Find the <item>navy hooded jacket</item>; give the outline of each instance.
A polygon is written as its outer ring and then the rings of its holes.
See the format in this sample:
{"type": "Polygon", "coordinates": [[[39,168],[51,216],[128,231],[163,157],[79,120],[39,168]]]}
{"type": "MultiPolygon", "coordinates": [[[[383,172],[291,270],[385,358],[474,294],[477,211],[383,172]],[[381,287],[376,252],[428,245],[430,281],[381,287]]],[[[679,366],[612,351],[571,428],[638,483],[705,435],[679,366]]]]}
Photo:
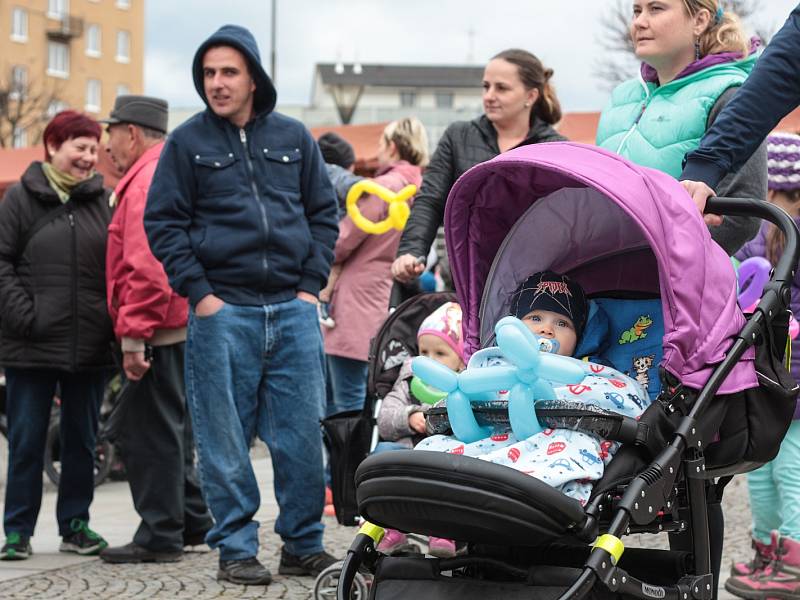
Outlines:
{"type": "Polygon", "coordinates": [[[261,65],[258,48],[252,34],[241,26],[225,25],[204,42],[197,51],[193,63],[194,85],[208,107],[203,83],[202,60],[210,46],[232,46],[244,55],[257,88],[254,93],[254,117],[241,129],[225,118],[218,117],[209,107],[174,130],[165,144],[149,191],[144,220],[147,236],[154,255],[162,262],[173,288],[195,304],[211,292],[231,304],[260,305],[285,301],[295,297],[297,290],[317,295],[327,279],[338,233],[336,198],[316,142],[300,122],[274,112],[276,97],[274,86],[261,65]]]}
{"type": "Polygon", "coordinates": [[[702,181],[714,189],[727,173],[737,171],[750,157],[780,120],[800,104],[800,4],[792,12],[783,27],[772,39],[747,80],[705,134],[698,149],[688,155],[680,179],[702,181]]]}

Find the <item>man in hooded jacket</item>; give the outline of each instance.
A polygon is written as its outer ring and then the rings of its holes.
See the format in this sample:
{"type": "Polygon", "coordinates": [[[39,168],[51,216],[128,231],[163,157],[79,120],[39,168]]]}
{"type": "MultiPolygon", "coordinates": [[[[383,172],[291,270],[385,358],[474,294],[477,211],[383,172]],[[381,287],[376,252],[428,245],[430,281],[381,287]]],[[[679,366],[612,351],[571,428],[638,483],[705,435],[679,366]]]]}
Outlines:
{"type": "Polygon", "coordinates": [[[189,298],[190,310],[186,348],[186,389],[195,435],[203,493],[216,523],[205,540],[220,551],[218,578],[241,584],[269,584],[272,575],[256,558],[258,524],[253,518],[260,504],[259,490],[249,457],[249,442],[256,433],[268,444],[273,465],[275,494],[281,511],[274,527],[283,540],[279,570],[280,574],[315,575],[336,560],[323,550],[321,518],[324,500],[323,460],[318,420],[324,401],[323,353],[316,309],[317,296],[328,276],[337,234],[336,201],[318,146],[301,123],[274,112],[277,92],[261,64],[254,36],[241,26],[225,25],[199,46],[193,61],[194,85],[208,108],[173,131],[164,148],[148,196],[144,225],[153,253],[162,263],[174,290],[189,298]]]}

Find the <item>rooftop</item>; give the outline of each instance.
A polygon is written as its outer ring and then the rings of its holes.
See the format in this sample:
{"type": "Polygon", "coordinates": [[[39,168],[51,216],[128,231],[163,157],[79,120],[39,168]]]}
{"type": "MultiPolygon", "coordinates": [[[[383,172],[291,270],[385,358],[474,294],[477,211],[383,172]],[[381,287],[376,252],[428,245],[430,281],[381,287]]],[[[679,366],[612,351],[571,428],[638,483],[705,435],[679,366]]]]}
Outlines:
{"type": "Polygon", "coordinates": [[[325,85],[357,85],[399,87],[437,87],[478,89],[482,81],[484,66],[397,65],[346,63],[319,63],[316,67],[325,85]]]}

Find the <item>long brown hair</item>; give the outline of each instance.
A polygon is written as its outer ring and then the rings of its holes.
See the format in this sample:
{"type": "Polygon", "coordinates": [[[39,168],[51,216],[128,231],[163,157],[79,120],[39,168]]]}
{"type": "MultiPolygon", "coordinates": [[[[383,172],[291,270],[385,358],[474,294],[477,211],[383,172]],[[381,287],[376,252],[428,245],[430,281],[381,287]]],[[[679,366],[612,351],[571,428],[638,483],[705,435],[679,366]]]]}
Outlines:
{"type": "Polygon", "coordinates": [[[562,116],[561,107],[554,88],[549,82],[555,72],[551,69],[544,66],[538,57],[525,50],[515,48],[505,50],[495,55],[492,59],[502,59],[517,66],[519,77],[526,89],[538,89],[539,97],[531,111],[530,122],[532,125],[534,120],[537,116],[546,123],[553,125],[560,121],[562,116]]]}
{"type": "MultiPolygon", "coordinates": [[[[766,237],[766,257],[774,267],[775,267],[783,252],[785,244],[785,237],[781,231],[774,225],[770,225],[766,237]]],[[[800,188],[793,190],[781,190],[779,193],[783,194],[789,202],[794,203],[800,202],[800,188]]]]}

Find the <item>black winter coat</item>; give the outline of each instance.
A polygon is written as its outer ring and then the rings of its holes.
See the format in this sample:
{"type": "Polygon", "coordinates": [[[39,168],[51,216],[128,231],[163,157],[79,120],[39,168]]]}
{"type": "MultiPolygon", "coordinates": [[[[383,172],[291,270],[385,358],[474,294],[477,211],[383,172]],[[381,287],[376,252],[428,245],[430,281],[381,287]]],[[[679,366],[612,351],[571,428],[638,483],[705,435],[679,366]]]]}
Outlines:
{"type": "Polygon", "coordinates": [[[50,186],[38,161],[28,167],[20,182],[9,189],[0,207],[0,363],[6,367],[56,369],[72,372],[110,367],[113,363],[110,350],[113,337],[112,325],[106,309],[105,256],[107,229],[111,216],[108,200],[109,192],[103,188],[103,177],[98,174],[75,187],[68,202],[64,205],[50,186]]]}
{"type": "MultiPolygon", "coordinates": [[[[439,142],[429,165],[425,171],[421,188],[415,198],[411,213],[401,238],[397,256],[408,254],[418,257],[427,255],[436,235],[437,230],[443,223],[446,201],[451,188],[460,176],[473,166],[491,159],[500,154],[496,131],[487,116],[483,115],[471,121],[461,121],[453,123],[447,128],[439,142]]],[[[527,137],[519,146],[545,142],[565,141],[566,139],[551,126],[536,118],[527,137]]]]}

